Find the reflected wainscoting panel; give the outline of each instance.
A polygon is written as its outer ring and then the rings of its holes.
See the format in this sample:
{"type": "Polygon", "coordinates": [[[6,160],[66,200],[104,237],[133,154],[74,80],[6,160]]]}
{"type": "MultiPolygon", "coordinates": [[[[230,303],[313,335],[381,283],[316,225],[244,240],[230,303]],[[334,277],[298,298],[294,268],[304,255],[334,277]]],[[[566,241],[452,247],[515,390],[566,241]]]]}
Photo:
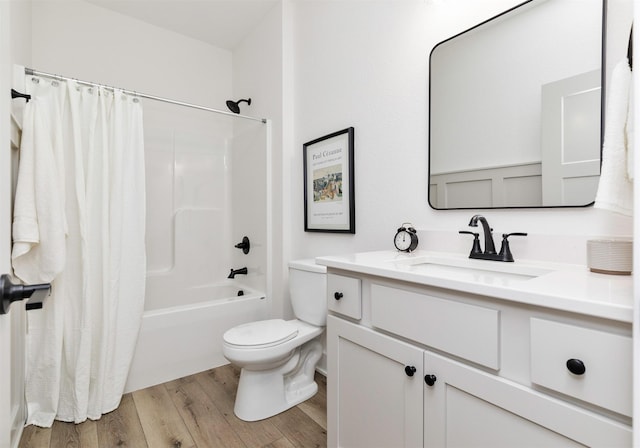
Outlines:
{"type": "Polygon", "coordinates": [[[466,208],[513,207],[538,207],[542,205],[542,189],[541,162],[474,170],[466,170],[430,175],[429,202],[434,209],[466,208]]]}

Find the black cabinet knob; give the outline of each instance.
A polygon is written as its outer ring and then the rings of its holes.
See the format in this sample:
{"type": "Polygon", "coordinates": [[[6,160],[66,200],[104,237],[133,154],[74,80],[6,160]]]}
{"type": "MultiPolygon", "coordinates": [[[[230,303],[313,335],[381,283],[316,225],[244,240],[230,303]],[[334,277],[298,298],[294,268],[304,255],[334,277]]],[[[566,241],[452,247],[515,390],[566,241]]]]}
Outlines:
{"type": "Polygon", "coordinates": [[[343,297],[343,293],[341,292],[335,292],[334,295],[335,300],[339,300],[343,297]]]}
{"type": "Polygon", "coordinates": [[[406,366],[405,369],[404,369],[407,376],[411,377],[415,374],[416,370],[417,369],[413,366],[406,366]]]}
{"type": "Polygon", "coordinates": [[[425,375],[424,379],[426,384],[429,386],[433,386],[435,383],[437,379],[438,378],[434,375],[430,374],[426,375],[425,375]]]}
{"type": "Polygon", "coordinates": [[[580,360],[578,359],[569,359],[566,363],[567,369],[572,373],[576,375],[583,375],[586,371],[586,367],[584,363],[580,360]]]}

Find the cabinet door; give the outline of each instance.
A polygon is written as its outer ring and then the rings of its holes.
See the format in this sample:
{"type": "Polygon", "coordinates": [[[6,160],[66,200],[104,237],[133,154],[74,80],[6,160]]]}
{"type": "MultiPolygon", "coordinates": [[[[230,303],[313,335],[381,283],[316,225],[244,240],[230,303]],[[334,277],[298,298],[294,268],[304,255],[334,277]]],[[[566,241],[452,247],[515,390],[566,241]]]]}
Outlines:
{"type": "Polygon", "coordinates": [[[425,353],[424,366],[426,375],[436,376],[432,386],[424,385],[424,435],[425,447],[547,447],[572,447],[576,446],[613,447],[631,446],[631,428],[627,426],[545,395],[518,384],[431,353],[425,353]]]}
{"type": "Polygon", "coordinates": [[[423,443],[422,436],[422,372],[423,350],[329,315],[327,325],[328,383],[328,446],[333,447],[393,448],[408,447],[421,447],[423,443]]]}

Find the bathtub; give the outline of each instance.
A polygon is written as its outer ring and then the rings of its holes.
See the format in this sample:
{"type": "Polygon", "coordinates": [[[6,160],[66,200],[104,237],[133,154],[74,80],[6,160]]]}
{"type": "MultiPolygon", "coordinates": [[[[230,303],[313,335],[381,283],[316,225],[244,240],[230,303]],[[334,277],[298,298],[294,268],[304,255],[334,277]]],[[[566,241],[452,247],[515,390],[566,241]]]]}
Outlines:
{"type": "Polygon", "coordinates": [[[239,324],[268,318],[269,312],[268,301],[263,293],[253,290],[233,281],[228,281],[217,285],[205,286],[183,292],[179,306],[162,307],[162,300],[148,300],[143,315],[141,327],[132,363],[125,388],[125,393],[155,385],[229,363],[222,353],[222,336],[226,330],[239,324]]]}

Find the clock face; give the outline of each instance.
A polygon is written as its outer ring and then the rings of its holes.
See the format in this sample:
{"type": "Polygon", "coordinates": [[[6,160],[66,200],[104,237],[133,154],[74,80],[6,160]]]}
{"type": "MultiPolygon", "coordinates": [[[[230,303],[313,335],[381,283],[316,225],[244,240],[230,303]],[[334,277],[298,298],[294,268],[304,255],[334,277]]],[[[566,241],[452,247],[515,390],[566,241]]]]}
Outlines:
{"type": "Polygon", "coordinates": [[[395,247],[399,250],[404,251],[408,251],[411,247],[413,242],[412,235],[408,231],[404,230],[399,230],[395,237],[394,241],[395,247]]]}

